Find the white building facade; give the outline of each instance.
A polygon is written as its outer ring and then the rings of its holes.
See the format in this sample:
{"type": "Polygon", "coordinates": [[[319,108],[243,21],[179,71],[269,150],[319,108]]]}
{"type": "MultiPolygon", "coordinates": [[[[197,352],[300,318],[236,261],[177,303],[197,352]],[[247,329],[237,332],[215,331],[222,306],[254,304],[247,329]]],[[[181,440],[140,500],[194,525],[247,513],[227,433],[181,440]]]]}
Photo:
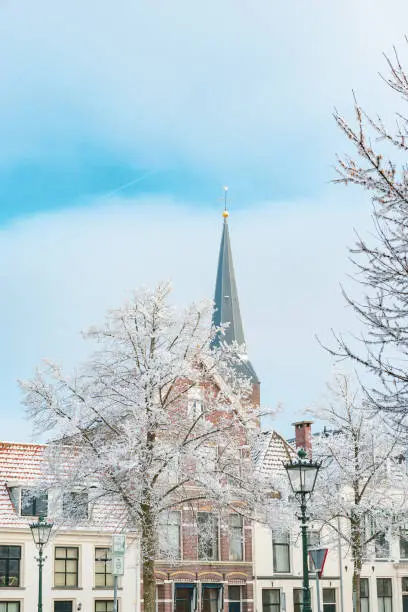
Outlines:
{"type": "MultiPolygon", "coordinates": [[[[254,539],[254,605],[256,612],[302,612],[302,548],[299,527],[289,534],[275,533],[265,525],[255,524],[253,529],[254,539]]],[[[401,530],[400,536],[388,539],[380,538],[372,544],[362,568],[361,599],[361,612],[408,612],[408,530],[401,530]]],[[[318,526],[311,521],[309,525],[310,547],[328,547],[328,553],[323,574],[319,582],[320,611],[317,606],[317,587],[313,571],[310,575],[311,599],[313,612],[353,612],[353,569],[350,552],[344,542],[339,544],[332,534],[318,531],[318,526]]],[[[268,439],[262,459],[262,467],[266,473],[279,470],[284,472],[283,463],[294,456],[295,450],[276,432],[267,433],[268,439]]],[[[301,440],[297,439],[298,446],[303,446],[308,438],[299,430],[301,440]]],[[[305,422],[306,427],[311,423],[305,422]]]]}
{"type": "MultiPolygon", "coordinates": [[[[38,592],[38,566],[36,560],[37,552],[29,526],[41,515],[47,516],[52,522],[53,500],[45,497],[43,492],[35,494],[35,484],[41,476],[41,465],[44,447],[40,445],[28,444],[0,443],[0,612],[25,612],[37,610],[38,592]]],[[[112,536],[116,531],[114,512],[104,518],[99,509],[89,509],[86,502],[80,508],[87,514],[84,526],[73,528],[61,526],[53,532],[45,550],[46,558],[43,569],[43,612],[113,612],[113,579],[110,566],[112,536]]],[[[137,539],[128,533],[125,560],[125,571],[118,584],[118,612],[138,612],[140,608],[140,569],[137,539]]]]}
{"type": "MultiPolygon", "coordinates": [[[[274,535],[268,527],[257,524],[254,528],[255,570],[255,608],[257,612],[302,612],[302,552],[300,536],[298,531],[285,537],[280,534],[274,535]]],[[[385,559],[380,549],[371,551],[374,558],[366,560],[362,567],[361,612],[408,612],[408,535],[402,534],[390,542],[390,556],[392,560],[385,559]]],[[[352,562],[344,543],[341,552],[341,570],[338,544],[334,542],[328,548],[328,554],[322,578],[319,582],[320,594],[320,612],[351,612],[353,608],[353,571],[352,562]],[[344,600],[341,606],[341,582],[344,600]]],[[[312,608],[314,612],[318,612],[315,579],[312,571],[310,577],[312,608]]],[[[311,538],[313,546],[318,545],[320,535],[311,525],[311,538]]]]}

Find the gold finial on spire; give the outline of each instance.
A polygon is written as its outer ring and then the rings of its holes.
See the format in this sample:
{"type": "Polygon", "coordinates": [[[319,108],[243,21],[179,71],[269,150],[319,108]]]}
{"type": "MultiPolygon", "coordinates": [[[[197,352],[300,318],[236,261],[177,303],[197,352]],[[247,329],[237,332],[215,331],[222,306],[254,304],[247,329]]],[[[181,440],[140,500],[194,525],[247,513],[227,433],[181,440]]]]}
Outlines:
{"type": "Polygon", "coordinates": [[[227,209],[227,204],[228,190],[228,186],[225,186],[223,187],[224,191],[224,210],[222,214],[225,220],[229,217],[229,213],[227,209]]]}

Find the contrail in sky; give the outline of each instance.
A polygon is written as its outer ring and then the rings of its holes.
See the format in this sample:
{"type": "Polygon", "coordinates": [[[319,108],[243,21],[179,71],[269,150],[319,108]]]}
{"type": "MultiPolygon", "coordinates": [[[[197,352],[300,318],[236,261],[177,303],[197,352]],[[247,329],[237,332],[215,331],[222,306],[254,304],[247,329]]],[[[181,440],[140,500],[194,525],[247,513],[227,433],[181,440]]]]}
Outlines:
{"type": "Polygon", "coordinates": [[[159,172],[158,170],[152,170],[141,176],[129,182],[124,184],[110,192],[106,194],[105,198],[109,198],[126,189],[131,186],[139,183],[143,181],[149,177],[159,172]]]}

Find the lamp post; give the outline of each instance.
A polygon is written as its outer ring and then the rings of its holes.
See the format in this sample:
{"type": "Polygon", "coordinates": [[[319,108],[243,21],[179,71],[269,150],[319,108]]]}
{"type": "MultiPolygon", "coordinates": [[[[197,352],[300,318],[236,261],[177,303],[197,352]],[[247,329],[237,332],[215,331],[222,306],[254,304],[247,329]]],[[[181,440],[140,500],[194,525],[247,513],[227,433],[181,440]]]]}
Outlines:
{"type": "Polygon", "coordinates": [[[308,553],[307,528],[307,522],[309,518],[306,513],[306,505],[314,489],[315,484],[318,472],[321,466],[321,462],[314,462],[308,459],[306,451],[303,449],[298,450],[298,458],[284,465],[293,491],[296,498],[300,503],[301,513],[299,517],[301,521],[302,541],[303,571],[303,612],[312,612],[309,582],[308,553]]]}
{"type": "Polygon", "coordinates": [[[39,570],[38,595],[38,612],[42,612],[42,570],[45,559],[43,552],[44,548],[48,542],[53,525],[53,524],[45,521],[44,517],[39,517],[37,522],[30,524],[30,527],[34,542],[38,550],[38,555],[36,558],[38,564],[39,570]]]}

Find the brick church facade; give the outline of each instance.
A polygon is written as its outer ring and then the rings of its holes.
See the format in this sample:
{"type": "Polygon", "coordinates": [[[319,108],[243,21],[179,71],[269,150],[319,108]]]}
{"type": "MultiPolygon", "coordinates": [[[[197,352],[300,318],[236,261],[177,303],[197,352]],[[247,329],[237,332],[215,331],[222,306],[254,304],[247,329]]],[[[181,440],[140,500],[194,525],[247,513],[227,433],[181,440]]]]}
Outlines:
{"type": "MultiPolygon", "coordinates": [[[[179,511],[172,513],[171,538],[175,543],[177,559],[170,563],[157,559],[155,574],[157,589],[157,612],[194,612],[199,610],[203,612],[254,612],[254,594],[253,542],[251,522],[237,514],[218,515],[212,508],[204,504],[193,510],[188,506],[179,511]],[[210,550],[202,551],[202,538],[210,544],[210,550]],[[201,528],[206,528],[206,534],[200,535],[201,528]],[[208,534],[208,524],[213,532],[208,534]]],[[[227,324],[223,341],[229,344],[236,342],[240,345],[245,345],[244,335],[234,271],[228,224],[228,211],[223,212],[224,221],[218,265],[214,300],[215,306],[213,321],[217,327],[227,324]]],[[[238,366],[240,374],[251,380],[253,391],[253,404],[258,407],[260,398],[260,384],[254,369],[246,355],[242,355],[242,360],[238,366]]]]}

